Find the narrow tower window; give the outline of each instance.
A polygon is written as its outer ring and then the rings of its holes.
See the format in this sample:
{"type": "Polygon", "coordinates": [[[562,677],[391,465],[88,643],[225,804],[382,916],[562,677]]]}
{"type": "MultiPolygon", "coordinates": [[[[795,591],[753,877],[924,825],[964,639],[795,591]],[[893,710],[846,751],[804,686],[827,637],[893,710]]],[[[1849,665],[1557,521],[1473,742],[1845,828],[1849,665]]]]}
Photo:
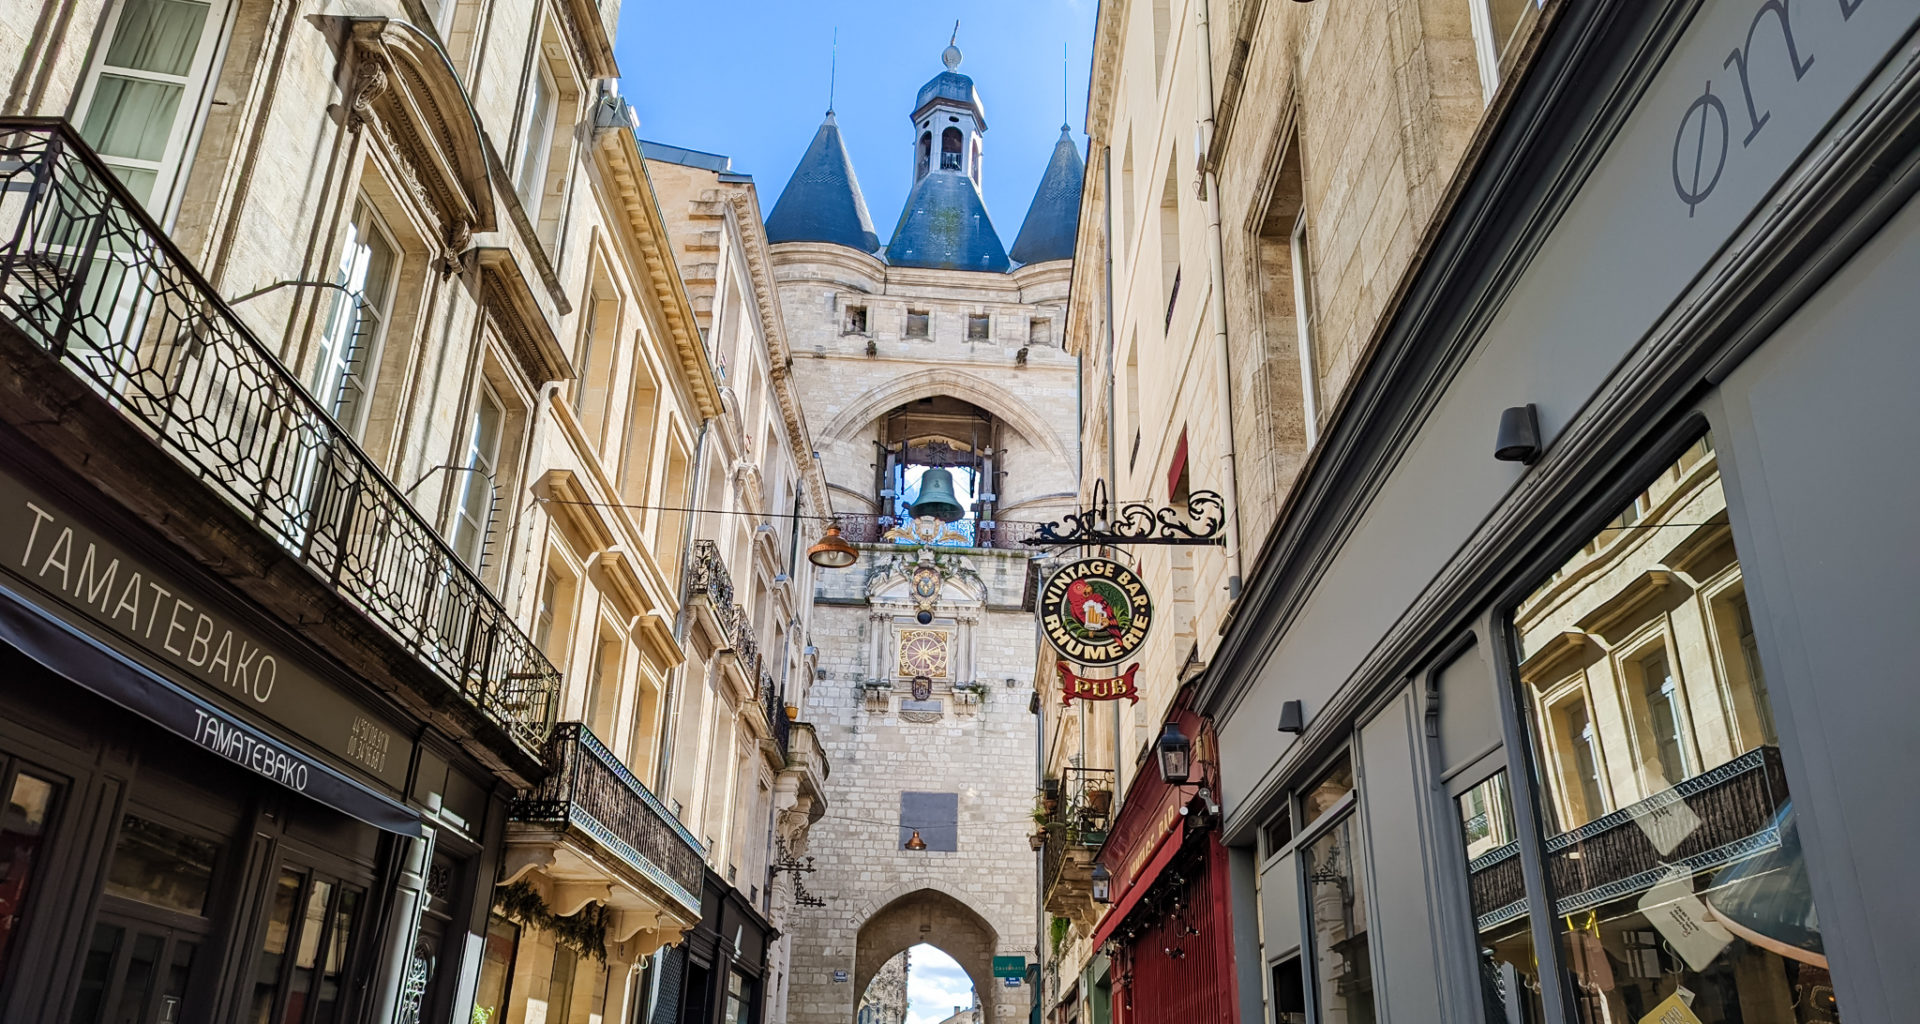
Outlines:
{"type": "Polygon", "coordinates": [[[959,128],[947,127],[942,134],[942,146],[940,166],[942,170],[961,170],[963,138],[959,128]]]}

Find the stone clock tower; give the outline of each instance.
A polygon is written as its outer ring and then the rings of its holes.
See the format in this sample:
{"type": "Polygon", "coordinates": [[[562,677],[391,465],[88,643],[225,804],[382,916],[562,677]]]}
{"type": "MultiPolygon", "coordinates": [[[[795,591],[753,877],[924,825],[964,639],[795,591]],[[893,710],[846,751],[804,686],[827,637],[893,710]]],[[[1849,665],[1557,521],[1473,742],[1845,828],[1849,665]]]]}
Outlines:
{"type": "Polygon", "coordinates": [[[1037,860],[1028,842],[1037,775],[1038,716],[1033,715],[1035,646],[1030,549],[1019,543],[1037,523],[1069,511],[1077,489],[1075,424],[1058,410],[1075,408],[1075,361],[1060,348],[1082,172],[1081,155],[1064,130],[1013,247],[1004,247],[980,194],[988,115],[953,46],[910,110],[913,189],[886,244],[876,235],[834,115],[828,114],[766,223],[795,360],[792,368],[846,534],[862,551],[855,567],[817,574],[812,638],[816,677],[805,709],[832,764],[829,816],[812,827],[806,851],[818,868],[806,884],[825,906],[798,909],[789,924],[794,950],[787,1020],[798,1024],[855,1022],[870,982],[890,977],[902,951],[926,942],[954,957],[973,979],[986,1022],[1010,1024],[1027,1016],[1030,991],[992,976],[992,957],[1037,958],[1037,860]],[[944,470],[966,515],[952,522],[913,516],[923,481],[933,470],[944,470]]]}

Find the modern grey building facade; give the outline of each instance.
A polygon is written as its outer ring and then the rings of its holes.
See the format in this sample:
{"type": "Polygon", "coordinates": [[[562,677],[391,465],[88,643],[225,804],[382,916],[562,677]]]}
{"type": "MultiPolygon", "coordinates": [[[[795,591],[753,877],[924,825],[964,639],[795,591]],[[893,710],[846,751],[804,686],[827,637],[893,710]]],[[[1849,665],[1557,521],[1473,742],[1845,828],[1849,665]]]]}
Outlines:
{"type": "Polygon", "coordinates": [[[1241,1019],[1291,1022],[1905,1021],[1920,1003],[1910,931],[1920,900],[1903,855],[1920,837],[1920,804],[1904,794],[1920,775],[1908,626],[1920,610],[1920,548],[1911,537],[1916,481],[1919,280],[1920,6],[1883,0],[1547,4],[1538,51],[1479,137],[1450,204],[1262,553],[1196,702],[1218,729],[1224,836],[1232,850],[1241,1019]],[[1530,407],[1539,444],[1495,452],[1503,414],[1525,427],[1530,407]],[[1302,729],[1276,731],[1295,700],[1302,729]]]}

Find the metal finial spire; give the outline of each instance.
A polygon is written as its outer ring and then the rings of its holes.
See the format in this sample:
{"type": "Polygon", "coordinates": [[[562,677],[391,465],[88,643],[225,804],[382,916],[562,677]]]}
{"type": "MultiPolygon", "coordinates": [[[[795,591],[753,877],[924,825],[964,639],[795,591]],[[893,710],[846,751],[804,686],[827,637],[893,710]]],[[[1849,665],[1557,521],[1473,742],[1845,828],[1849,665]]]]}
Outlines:
{"type": "Polygon", "coordinates": [[[960,23],[957,19],[948,47],[943,51],[941,60],[949,72],[956,72],[962,60],[962,54],[957,45],[957,34],[960,23]]]}
{"type": "Polygon", "coordinates": [[[1063,40],[1063,122],[1062,126],[1063,132],[1070,131],[1070,70],[1069,43],[1063,40]]]}
{"type": "Polygon", "coordinates": [[[830,60],[830,82],[828,114],[833,114],[835,107],[835,92],[837,84],[837,25],[833,31],[833,39],[830,60]]]}

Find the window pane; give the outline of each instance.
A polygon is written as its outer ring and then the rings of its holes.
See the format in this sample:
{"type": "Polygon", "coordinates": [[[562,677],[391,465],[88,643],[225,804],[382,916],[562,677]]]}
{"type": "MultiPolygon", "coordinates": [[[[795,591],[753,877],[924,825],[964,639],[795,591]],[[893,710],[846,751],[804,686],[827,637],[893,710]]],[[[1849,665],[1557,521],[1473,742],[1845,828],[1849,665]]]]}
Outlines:
{"type": "Polygon", "coordinates": [[[1507,774],[1503,771],[1476,785],[1456,800],[1468,865],[1470,894],[1477,938],[1480,986],[1487,1024],[1534,1024],[1544,1019],[1514,827],[1507,774]]]}
{"type": "Polygon", "coordinates": [[[188,76],[208,12],[208,5],[182,0],[127,0],[105,59],[107,65],[181,77],[188,76]]]}
{"type": "Polygon", "coordinates": [[[104,889],[105,893],[158,907],[194,915],[203,915],[219,847],[214,843],[131,814],[124,817],[104,889]]]}
{"type": "Polygon", "coordinates": [[[1691,446],[1514,611],[1534,765],[1548,822],[1547,869],[1573,995],[1586,1024],[1642,1020],[1684,989],[1692,998],[1689,1014],[1704,1022],[1838,1021],[1826,958],[1772,721],[1715,455],[1709,442],[1691,446]]]}
{"type": "Polygon", "coordinates": [[[163,936],[150,933],[136,933],[122,983],[116,999],[117,1006],[107,1019],[114,1022],[141,1020],[153,993],[153,987],[164,945],[163,936]]]}
{"type": "Polygon", "coordinates": [[[1307,874],[1309,910],[1311,914],[1316,998],[1321,1020],[1346,1024],[1373,1024],[1374,1012],[1363,859],[1355,855],[1355,821],[1350,815],[1308,846],[1303,867],[1307,874]]]}
{"type": "Polygon", "coordinates": [[[1343,752],[1335,763],[1330,766],[1316,782],[1301,794],[1303,830],[1353,790],[1353,774],[1349,754],[1343,752]]]}
{"type": "Polygon", "coordinates": [[[313,999],[314,1010],[309,1019],[312,1024],[330,1024],[334,1019],[340,997],[340,987],[358,914],[364,895],[362,890],[351,887],[343,887],[329,927],[326,942],[327,951],[318,989],[313,999]]]}
{"type": "Polygon", "coordinates": [[[102,1020],[117,953],[125,931],[121,926],[103,922],[96,925],[84,960],[73,1013],[70,1018],[71,1024],[95,1024],[102,1020]]]}
{"type": "Polygon", "coordinates": [[[15,777],[0,817],[0,982],[4,982],[12,939],[24,923],[24,909],[30,896],[35,864],[41,856],[58,789],[54,783],[23,771],[15,777]]]}
{"type": "Polygon", "coordinates": [[[317,879],[309,890],[299,930],[286,1010],[282,1018],[284,1024],[300,1024],[308,1019],[308,1010],[313,994],[323,935],[327,921],[328,904],[333,890],[331,883],[317,879]]]}
{"type": "Polygon", "coordinates": [[[164,157],[176,113],[184,92],[183,85],[144,80],[102,73],[81,129],[82,136],[103,155],[158,162],[164,157]]]}
{"type": "Polygon", "coordinates": [[[504,1024],[515,955],[519,939],[519,927],[505,917],[493,913],[489,918],[475,1000],[474,1021],[478,1024],[504,1024]]]}
{"type": "Polygon", "coordinates": [[[281,991],[282,969],[291,942],[299,893],[304,880],[302,875],[291,871],[282,871],[275,886],[260,954],[256,957],[254,989],[247,1019],[252,1024],[269,1024],[281,991]]]}

